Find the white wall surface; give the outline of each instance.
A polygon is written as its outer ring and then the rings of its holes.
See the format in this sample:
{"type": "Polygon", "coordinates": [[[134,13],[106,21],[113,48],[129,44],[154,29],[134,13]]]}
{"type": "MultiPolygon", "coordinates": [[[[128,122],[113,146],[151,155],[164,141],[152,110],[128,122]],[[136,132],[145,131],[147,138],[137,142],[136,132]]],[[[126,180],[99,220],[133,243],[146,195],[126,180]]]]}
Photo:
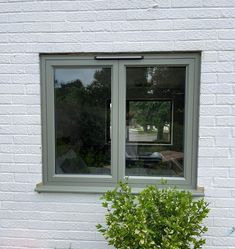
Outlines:
{"type": "Polygon", "coordinates": [[[137,51],[202,51],[199,162],[198,170],[199,174],[198,185],[205,187],[206,199],[210,202],[211,212],[207,222],[209,228],[206,249],[235,249],[235,233],[229,234],[235,224],[235,0],[100,0],[56,1],[0,0],[0,245],[1,249],[51,248],[64,249],[70,247],[78,249],[108,249],[101,235],[96,232],[95,224],[103,221],[103,211],[99,203],[99,195],[90,194],[46,193],[39,194],[33,191],[36,184],[41,181],[41,139],[39,53],[78,52],[128,52],[137,51]]]}

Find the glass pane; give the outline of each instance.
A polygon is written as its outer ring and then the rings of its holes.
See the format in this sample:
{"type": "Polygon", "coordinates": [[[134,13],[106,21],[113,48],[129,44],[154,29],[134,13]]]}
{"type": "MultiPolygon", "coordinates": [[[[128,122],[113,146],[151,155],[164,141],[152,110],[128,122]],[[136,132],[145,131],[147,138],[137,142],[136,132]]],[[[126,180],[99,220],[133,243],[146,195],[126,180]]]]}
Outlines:
{"type": "Polygon", "coordinates": [[[111,84],[111,68],[99,67],[82,67],[78,68],[56,68],[54,74],[55,82],[55,134],[56,174],[104,174],[106,175],[111,173],[111,152],[110,129],[111,84]]]}
{"type": "Polygon", "coordinates": [[[126,175],[131,176],[166,176],[183,177],[184,173],[184,115],[185,93],[185,67],[179,67],[152,66],[148,67],[127,67],[126,76],[127,87],[126,100],[126,175]]]}

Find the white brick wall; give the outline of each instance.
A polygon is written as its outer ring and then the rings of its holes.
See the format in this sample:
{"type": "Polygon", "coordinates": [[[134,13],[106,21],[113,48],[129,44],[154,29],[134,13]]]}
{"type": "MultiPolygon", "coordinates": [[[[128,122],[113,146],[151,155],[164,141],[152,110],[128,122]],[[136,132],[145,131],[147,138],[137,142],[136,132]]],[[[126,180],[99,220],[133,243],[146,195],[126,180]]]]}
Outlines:
{"type": "Polygon", "coordinates": [[[41,179],[41,150],[39,68],[39,53],[52,52],[98,52],[165,51],[202,51],[201,86],[201,101],[198,184],[205,187],[206,198],[210,202],[211,212],[207,222],[209,227],[206,249],[235,249],[235,233],[229,234],[235,224],[235,51],[235,0],[90,0],[64,1],[0,0],[0,249],[51,248],[62,248],[93,249],[101,249],[108,248],[100,235],[96,232],[95,225],[103,220],[103,211],[100,206],[99,196],[92,194],[39,194],[33,191],[35,186],[41,179]]]}

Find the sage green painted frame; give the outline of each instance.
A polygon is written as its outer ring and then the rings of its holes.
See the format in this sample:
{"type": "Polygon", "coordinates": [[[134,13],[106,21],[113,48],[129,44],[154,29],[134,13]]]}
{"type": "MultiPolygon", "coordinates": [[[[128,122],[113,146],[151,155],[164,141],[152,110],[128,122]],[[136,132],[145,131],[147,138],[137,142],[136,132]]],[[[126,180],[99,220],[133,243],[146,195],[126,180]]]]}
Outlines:
{"type": "MultiPolygon", "coordinates": [[[[200,53],[176,53],[172,54],[166,53],[159,54],[147,53],[140,53],[136,54],[144,57],[140,60],[128,60],[128,56],[133,54],[125,54],[125,58],[115,60],[115,54],[101,54],[95,53],[91,55],[82,54],[78,55],[40,55],[41,71],[41,95],[42,117],[42,163],[43,181],[35,187],[37,192],[86,192],[101,193],[113,188],[119,180],[125,178],[125,128],[126,96],[126,67],[131,66],[151,66],[155,65],[176,66],[186,66],[185,115],[184,166],[184,177],[164,177],[170,186],[177,186],[182,189],[186,189],[191,190],[196,196],[201,196],[201,192],[197,192],[197,174],[198,142],[199,107],[200,85],[200,53]],[[95,66],[103,66],[112,68],[112,81],[111,90],[112,106],[111,123],[112,121],[111,158],[112,164],[110,176],[100,175],[75,175],[71,174],[61,175],[56,175],[54,158],[55,152],[54,136],[55,132],[54,125],[54,68],[63,67],[93,67],[95,66]],[[95,60],[95,56],[104,55],[106,60],[95,60]],[[111,59],[107,59],[110,55],[111,59]]],[[[160,184],[162,177],[135,177],[129,176],[129,183],[136,193],[148,184],[160,184]]],[[[117,54],[118,57],[123,54],[117,54]]]]}

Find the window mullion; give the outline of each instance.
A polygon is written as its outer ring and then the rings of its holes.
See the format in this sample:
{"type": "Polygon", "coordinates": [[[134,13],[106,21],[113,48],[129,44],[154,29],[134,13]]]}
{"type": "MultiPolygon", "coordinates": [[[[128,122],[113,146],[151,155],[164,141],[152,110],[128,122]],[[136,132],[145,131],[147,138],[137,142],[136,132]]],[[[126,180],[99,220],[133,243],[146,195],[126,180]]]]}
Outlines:
{"type": "Polygon", "coordinates": [[[118,93],[119,89],[118,88],[119,84],[118,79],[119,77],[118,62],[113,62],[112,80],[111,99],[112,106],[111,113],[111,132],[112,136],[111,140],[112,142],[111,149],[112,167],[112,171],[111,173],[113,177],[117,182],[118,178],[118,169],[119,165],[118,152],[118,130],[119,132],[118,111],[119,107],[118,106],[119,101],[118,100],[118,93]]]}
{"type": "Polygon", "coordinates": [[[118,121],[119,126],[118,131],[119,131],[118,142],[119,146],[118,147],[118,178],[122,180],[125,176],[125,148],[126,132],[125,128],[126,124],[126,116],[125,118],[126,112],[126,72],[124,64],[120,61],[118,62],[119,76],[118,81],[119,85],[118,98],[119,104],[118,102],[119,109],[118,113],[119,119],[119,123],[118,121]]]}

